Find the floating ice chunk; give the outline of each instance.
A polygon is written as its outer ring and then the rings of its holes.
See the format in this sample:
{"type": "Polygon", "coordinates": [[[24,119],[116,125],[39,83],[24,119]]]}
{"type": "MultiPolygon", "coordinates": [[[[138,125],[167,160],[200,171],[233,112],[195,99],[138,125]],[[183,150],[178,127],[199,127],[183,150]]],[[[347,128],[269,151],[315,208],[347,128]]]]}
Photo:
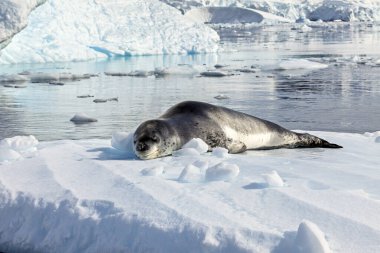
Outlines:
{"type": "Polygon", "coordinates": [[[38,144],[38,140],[32,135],[28,136],[17,136],[10,138],[6,138],[0,141],[0,148],[5,148],[12,149],[15,151],[22,153],[28,152],[35,151],[38,144]]]}
{"type": "Polygon", "coordinates": [[[114,101],[118,102],[118,98],[116,97],[114,98],[99,99],[94,99],[93,102],[96,103],[105,103],[109,101],[114,101]]]}
{"type": "Polygon", "coordinates": [[[227,158],[228,156],[228,150],[224,148],[220,147],[217,147],[212,150],[212,155],[220,158],[227,158]]]}
{"type": "Polygon", "coordinates": [[[110,76],[120,76],[118,77],[125,76],[129,76],[129,73],[121,72],[104,72],[105,75],[110,76]]]}
{"type": "Polygon", "coordinates": [[[97,122],[98,120],[87,115],[88,114],[82,113],[78,113],[76,114],[69,120],[77,124],[88,123],[93,122],[97,122]]]}
{"type": "Polygon", "coordinates": [[[203,180],[203,174],[201,173],[201,169],[191,164],[189,165],[187,165],[182,171],[178,178],[178,181],[181,182],[191,183],[195,182],[199,182],[203,180]]]}
{"type": "Polygon", "coordinates": [[[128,76],[135,77],[147,77],[153,75],[153,72],[152,71],[140,70],[135,70],[137,71],[133,71],[129,73],[128,72],[128,76]]]}
{"type": "Polygon", "coordinates": [[[284,185],[284,183],[282,179],[276,171],[272,171],[271,173],[265,174],[262,175],[268,187],[283,187],[284,185]]]}
{"type": "Polygon", "coordinates": [[[18,160],[22,158],[22,156],[16,151],[12,149],[0,146],[0,162],[8,162],[18,160]]]}
{"type": "Polygon", "coordinates": [[[0,75],[0,83],[21,83],[25,82],[29,80],[30,79],[25,76],[16,74],[12,75],[0,75]]]}
{"type": "Polygon", "coordinates": [[[198,138],[193,138],[182,147],[183,149],[188,148],[192,148],[198,151],[200,154],[205,153],[208,151],[208,146],[202,139],[198,138]]]}
{"type": "Polygon", "coordinates": [[[375,62],[376,65],[380,65],[380,59],[375,62]]]}
{"type": "Polygon", "coordinates": [[[285,60],[279,63],[278,67],[282,70],[304,69],[321,69],[326,68],[329,66],[328,65],[316,62],[311,61],[304,59],[293,59],[291,60],[285,60]]]}
{"type": "Polygon", "coordinates": [[[199,156],[200,154],[200,153],[197,149],[193,148],[183,148],[173,152],[173,156],[179,157],[184,156],[199,156]]]}
{"type": "Polygon", "coordinates": [[[164,172],[164,167],[162,166],[154,166],[156,167],[146,168],[141,171],[141,173],[142,175],[147,176],[158,176],[163,174],[164,172]]]}
{"type": "Polygon", "coordinates": [[[92,95],[81,95],[77,96],[77,98],[86,98],[95,97],[92,95]]]}
{"type": "Polygon", "coordinates": [[[229,65],[220,64],[216,64],[213,66],[217,69],[224,68],[228,66],[229,65]]]}
{"type": "Polygon", "coordinates": [[[133,138],[134,132],[129,133],[123,132],[115,132],[112,134],[111,145],[111,146],[118,150],[125,152],[132,153],[134,153],[133,146],[133,138]]]}
{"type": "Polygon", "coordinates": [[[313,30],[311,27],[305,24],[299,29],[303,32],[309,32],[313,30]]]}
{"type": "Polygon", "coordinates": [[[161,77],[170,75],[183,76],[193,76],[199,73],[201,71],[198,69],[191,65],[180,65],[180,66],[165,68],[156,68],[154,72],[154,75],[157,77],[161,77]]]}
{"type": "Polygon", "coordinates": [[[201,76],[210,77],[224,77],[228,75],[227,73],[220,71],[205,71],[200,73],[201,76]]]}
{"type": "Polygon", "coordinates": [[[223,94],[220,94],[214,97],[214,98],[219,100],[228,99],[230,98],[228,96],[223,94]]]}
{"type": "Polygon", "coordinates": [[[306,220],[303,220],[299,226],[294,244],[294,247],[297,253],[331,253],[331,251],[323,233],[316,224],[306,220]]]}
{"type": "Polygon", "coordinates": [[[223,162],[207,169],[205,177],[207,181],[230,181],[237,177],[240,171],[239,167],[238,166],[234,164],[230,164],[223,162]]]}

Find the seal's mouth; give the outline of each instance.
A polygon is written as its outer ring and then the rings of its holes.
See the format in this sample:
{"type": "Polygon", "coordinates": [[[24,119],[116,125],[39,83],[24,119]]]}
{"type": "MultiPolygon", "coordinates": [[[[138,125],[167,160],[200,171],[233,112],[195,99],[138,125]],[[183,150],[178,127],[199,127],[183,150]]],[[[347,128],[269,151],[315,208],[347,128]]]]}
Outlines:
{"type": "Polygon", "coordinates": [[[153,159],[159,157],[158,153],[159,154],[157,146],[153,146],[153,147],[146,151],[136,151],[136,147],[135,149],[135,153],[140,159],[144,160],[153,159]]]}

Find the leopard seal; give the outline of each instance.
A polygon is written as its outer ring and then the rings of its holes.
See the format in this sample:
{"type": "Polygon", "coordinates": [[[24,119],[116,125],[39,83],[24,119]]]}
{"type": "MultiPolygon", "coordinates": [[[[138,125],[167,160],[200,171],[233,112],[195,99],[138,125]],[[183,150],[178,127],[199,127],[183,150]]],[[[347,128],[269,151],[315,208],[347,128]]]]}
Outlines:
{"type": "Polygon", "coordinates": [[[209,146],[209,150],[215,147],[223,147],[228,149],[229,153],[239,153],[248,150],[256,150],[286,148],[342,148],[340,145],[334,144],[315,136],[305,133],[297,133],[286,129],[272,122],[226,108],[202,102],[192,101],[186,101],[175,105],[167,110],[163,115],[156,119],[146,121],[140,124],[134,133],[133,138],[133,145],[135,154],[141,159],[151,159],[171,155],[174,151],[179,149],[185,144],[193,138],[200,138],[209,146]]]}

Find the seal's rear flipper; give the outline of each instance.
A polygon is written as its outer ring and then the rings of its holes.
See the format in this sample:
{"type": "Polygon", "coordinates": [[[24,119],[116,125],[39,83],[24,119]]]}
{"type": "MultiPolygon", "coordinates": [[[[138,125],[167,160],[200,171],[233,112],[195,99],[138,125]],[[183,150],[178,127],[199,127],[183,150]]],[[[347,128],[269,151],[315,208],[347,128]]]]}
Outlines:
{"type": "Polygon", "coordinates": [[[247,149],[246,145],[242,142],[238,141],[234,141],[230,140],[226,145],[227,150],[228,148],[229,153],[233,154],[245,152],[247,149]]]}
{"type": "Polygon", "coordinates": [[[304,134],[300,133],[296,133],[299,138],[299,141],[293,145],[292,146],[292,147],[297,148],[344,148],[341,146],[336,144],[330,143],[327,141],[318,137],[305,133],[304,134]]]}

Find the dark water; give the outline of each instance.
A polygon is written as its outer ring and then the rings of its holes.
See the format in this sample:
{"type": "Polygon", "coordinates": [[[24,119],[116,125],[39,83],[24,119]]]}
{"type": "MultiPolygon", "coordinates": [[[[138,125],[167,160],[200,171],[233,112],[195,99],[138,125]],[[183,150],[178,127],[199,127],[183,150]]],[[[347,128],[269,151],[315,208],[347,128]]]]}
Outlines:
{"type": "Polygon", "coordinates": [[[16,135],[32,134],[41,140],[94,138],[110,138],[113,131],[130,131],[141,121],[158,116],[168,108],[178,102],[185,100],[198,100],[225,106],[269,120],[291,129],[316,130],[348,132],[380,131],[380,66],[375,64],[380,58],[380,26],[361,25],[340,25],[333,28],[316,28],[311,32],[303,33],[288,26],[275,27],[271,26],[243,29],[219,29],[222,39],[221,44],[225,51],[218,54],[183,56],[157,56],[110,60],[98,62],[0,66],[0,73],[16,73],[24,70],[50,72],[100,73],[99,77],[73,82],[66,82],[64,86],[31,83],[25,88],[9,88],[0,86],[0,139],[16,135]],[[204,65],[210,68],[217,63],[228,65],[227,69],[234,75],[221,78],[175,75],[162,78],[113,77],[104,75],[103,71],[121,71],[126,72],[136,69],[152,70],[156,67],[168,67],[180,64],[204,65]],[[279,60],[303,58],[328,64],[329,68],[313,71],[278,71],[277,67],[279,60]],[[80,125],[72,124],[69,120],[76,112],[83,112],[100,120],[95,123],[80,125]],[[119,102],[95,103],[91,102],[95,98],[110,98],[118,96],[119,102]],[[235,69],[252,67],[262,70],[255,73],[240,73],[235,69]],[[226,94],[231,99],[221,100],[213,99],[218,94],[226,94]],[[78,95],[93,94],[94,98],[76,98],[78,95]],[[355,62],[354,56],[364,59],[365,64],[355,62]]]}

